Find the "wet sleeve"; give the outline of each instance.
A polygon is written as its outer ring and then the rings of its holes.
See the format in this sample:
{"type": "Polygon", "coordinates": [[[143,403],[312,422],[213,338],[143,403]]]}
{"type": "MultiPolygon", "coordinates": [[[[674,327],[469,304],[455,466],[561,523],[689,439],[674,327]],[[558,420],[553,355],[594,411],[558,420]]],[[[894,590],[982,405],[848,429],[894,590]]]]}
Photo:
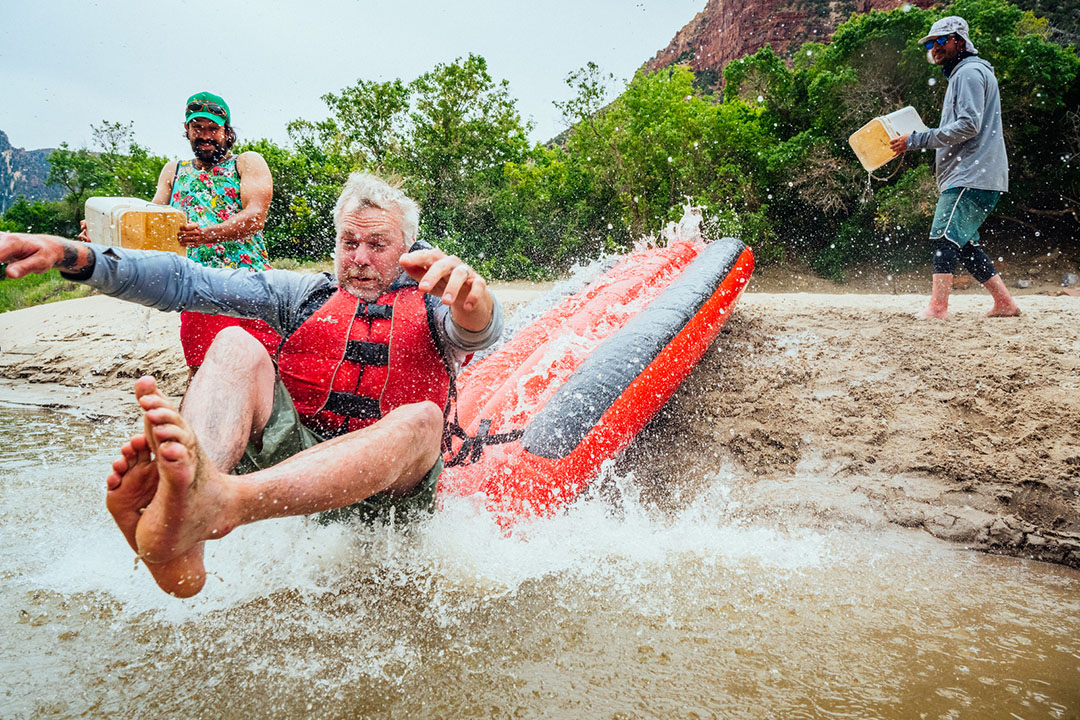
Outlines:
{"type": "Polygon", "coordinates": [[[908,149],[942,148],[964,142],[976,136],[981,129],[985,109],[984,104],[986,79],[981,72],[974,70],[968,71],[960,70],[952,81],[956,84],[953,105],[952,119],[946,124],[938,128],[923,132],[912,133],[908,140],[908,149]]]}

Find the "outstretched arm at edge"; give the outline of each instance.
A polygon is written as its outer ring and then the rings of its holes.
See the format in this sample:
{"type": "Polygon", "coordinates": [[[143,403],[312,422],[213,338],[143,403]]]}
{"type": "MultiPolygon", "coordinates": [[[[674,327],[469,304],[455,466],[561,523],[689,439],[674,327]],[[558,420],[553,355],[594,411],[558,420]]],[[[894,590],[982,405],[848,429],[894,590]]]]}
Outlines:
{"type": "Polygon", "coordinates": [[[82,278],[89,277],[93,270],[95,262],[95,255],[88,245],[56,236],[15,233],[0,233],[0,263],[7,263],[5,274],[7,278],[18,279],[30,274],[41,274],[55,268],[65,273],[78,276],[82,278]]]}
{"type": "Polygon", "coordinates": [[[324,275],[273,271],[254,273],[241,269],[208,268],[168,252],[128,250],[78,242],[53,236],[0,233],[0,263],[8,262],[7,277],[16,278],[57,268],[67,277],[84,283],[107,295],[166,311],[192,310],[204,313],[263,319],[278,331],[291,326],[297,305],[315,286],[330,284],[324,275]]]}

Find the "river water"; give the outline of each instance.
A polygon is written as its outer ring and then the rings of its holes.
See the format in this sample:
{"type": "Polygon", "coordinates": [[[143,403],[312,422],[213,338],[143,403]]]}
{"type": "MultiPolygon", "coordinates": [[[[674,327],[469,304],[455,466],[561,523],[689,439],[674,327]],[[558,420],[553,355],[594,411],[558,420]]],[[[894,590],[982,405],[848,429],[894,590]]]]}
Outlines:
{"type": "Polygon", "coordinates": [[[412,529],[323,527],[292,518],[243,527],[208,547],[207,565],[213,574],[202,594],[185,602],[160,594],[113,526],[104,508],[104,478],[117,447],[138,428],[131,422],[0,407],[0,718],[74,717],[293,718],[1080,718],[1080,573],[1060,567],[974,553],[911,530],[798,517],[749,518],[735,506],[746,483],[723,465],[702,478],[693,500],[663,511],[639,498],[633,476],[607,476],[603,495],[579,502],[561,517],[524,524],[507,536],[471,502],[461,501],[412,529]]]}

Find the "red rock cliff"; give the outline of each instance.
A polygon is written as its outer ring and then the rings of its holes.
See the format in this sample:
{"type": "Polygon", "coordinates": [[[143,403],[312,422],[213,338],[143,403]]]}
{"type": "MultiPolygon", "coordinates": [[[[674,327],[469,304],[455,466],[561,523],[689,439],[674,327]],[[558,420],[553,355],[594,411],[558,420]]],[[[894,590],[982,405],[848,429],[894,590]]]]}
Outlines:
{"type": "Polygon", "coordinates": [[[721,70],[729,61],[754,52],[769,43],[780,56],[786,56],[807,41],[827,42],[835,28],[853,13],[895,9],[906,4],[922,8],[931,7],[932,0],[818,0],[708,0],[706,7],[678,33],[668,46],[646,63],[647,70],[652,71],[677,62],[688,62],[693,71],[721,70]]]}

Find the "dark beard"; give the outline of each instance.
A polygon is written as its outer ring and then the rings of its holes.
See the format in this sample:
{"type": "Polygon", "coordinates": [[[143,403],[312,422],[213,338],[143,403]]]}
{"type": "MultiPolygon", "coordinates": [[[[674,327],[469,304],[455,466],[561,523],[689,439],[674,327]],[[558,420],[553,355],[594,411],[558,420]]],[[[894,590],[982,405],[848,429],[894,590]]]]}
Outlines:
{"type": "Polygon", "coordinates": [[[206,141],[192,141],[191,146],[196,158],[203,162],[212,164],[216,164],[224,158],[228,153],[228,148],[212,140],[206,141]],[[212,148],[199,147],[199,142],[209,142],[212,146],[212,148]]]}

